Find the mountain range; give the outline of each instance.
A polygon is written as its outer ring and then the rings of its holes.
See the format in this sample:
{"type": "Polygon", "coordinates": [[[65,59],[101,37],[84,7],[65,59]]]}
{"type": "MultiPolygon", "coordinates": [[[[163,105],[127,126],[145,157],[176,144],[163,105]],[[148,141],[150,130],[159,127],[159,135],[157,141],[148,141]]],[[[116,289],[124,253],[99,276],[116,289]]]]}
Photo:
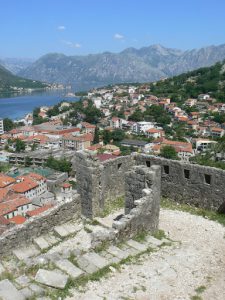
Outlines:
{"type": "Polygon", "coordinates": [[[17,71],[20,76],[36,80],[52,83],[60,83],[72,86],[76,90],[84,90],[105,85],[126,82],[150,82],[176,75],[202,67],[210,66],[219,61],[225,59],[225,44],[217,46],[210,46],[198,49],[184,51],[176,49],[167,48],[160,45],[152,45],[148,47],[144,47],[139,49],[132,48],[128,48],[119,53],[106,52],[99,54],[92,54],[84,56],[68,56],[58,53],[51,53],[43,56],[26,67],[17,71]]]}
{"type": "Polygon", "coordinates": [[[17,74],[22,70],[26,68],[32,64],[35,60],[36,59],[26,58],[0,58],[0,65],[1,65],[14,74],[17,74]]]}

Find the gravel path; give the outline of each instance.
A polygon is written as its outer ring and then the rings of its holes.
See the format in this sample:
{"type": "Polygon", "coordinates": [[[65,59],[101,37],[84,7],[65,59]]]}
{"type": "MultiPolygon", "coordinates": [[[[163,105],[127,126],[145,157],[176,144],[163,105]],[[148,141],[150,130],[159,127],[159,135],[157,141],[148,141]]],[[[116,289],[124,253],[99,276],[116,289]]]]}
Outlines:
{"type": "Polygon", "coordinates": [[[172,240],[179,241],[176,246],[163,248],[157,252],[150,255],[142,255],[141,262],[131,265],[124,265],[121,272],[117,271],[110,273],[109,277],[105,278],[98,282],[89,282],[84,293],[73,290],[73,296],[66,299],[73,300],[98,300],[102,299],[113,300],[117,299],[154,300],[181,300],[192,299],[193,295],[201,297],[195,299],[214,300],[225,300],[225,228],[215,222],[183,212],[167,210],[162,209],[160,216],[160,229],[164,230],[172,240]],[[202,286],[204,287],[199,290],[205,290],[200,293],[194,290],[202,286]]]}

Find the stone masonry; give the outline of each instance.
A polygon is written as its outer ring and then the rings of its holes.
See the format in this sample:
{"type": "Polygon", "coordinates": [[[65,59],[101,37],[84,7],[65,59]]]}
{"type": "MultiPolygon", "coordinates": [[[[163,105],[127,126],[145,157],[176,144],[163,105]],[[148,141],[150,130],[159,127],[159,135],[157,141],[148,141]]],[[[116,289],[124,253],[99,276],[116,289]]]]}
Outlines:
{"type": "Polygon", "coordinates": [[[113,226],[114,229],[118,230],[117,236],[121,239],[125,239],[136,235],[141,232],[146,231],[153,232],[158,229],[159,214],[160,206],[161,188],[160,166],[152,166],[151,168],[145,167],[135,166],[130,171],[125,174],[126,189],[125,200],[125,214],[122,218],[117,221],[114,221],[113,226]]]}
{"type": "Polygon", "coordinates": [[[152,165],[157,165],[161,167],[162,189],[162,196],[167,197],[181,203],[187,203],[199,207],[219,211],[225,213],[225,172],[224,170],[192,164],[183,163],[179,161],[166,159],[154,156],[142,154],[136,154],[134,157],[137,165],[150,167],[152,165]]]}
{"type": "Polygon", "coordinates": [[[120,157],[110,160],[101,163],[96,156],[92,155],[89,151],[80,151],[76,153],[73,162],[73,168],[76,172],[76,177],[78,188],[78,192],[81,196],[81,200],[82,214],[88,218],[92,218],[96,216],[103,210],[105,205],[107,201],[112,201],[121,196],[124,196],[125,192],[125,187],[124,174],[133,166],[134,162],[133,158],[130,156],[120,157]]]}
{"type": "Polygon", "coordinates": [[[74,196],[73,200],[58,204],[40,215],[31,218],[23,224],[14,227],[4,232],[0,237],[0,257],[8,254],[14,249],[20,246],[24,246],[35,238],[39,236],[47,233],[51,231],[54,226],[62,224],[72,219],[79,219],[81,215],[80,202],[80,197],[78,194],[74,196]]]}

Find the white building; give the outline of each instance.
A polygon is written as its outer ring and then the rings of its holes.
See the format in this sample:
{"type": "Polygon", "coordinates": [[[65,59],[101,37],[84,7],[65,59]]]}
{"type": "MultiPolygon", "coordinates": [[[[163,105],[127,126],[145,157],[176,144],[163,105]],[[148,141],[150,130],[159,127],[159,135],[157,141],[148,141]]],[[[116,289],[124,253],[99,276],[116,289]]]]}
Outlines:
{"type": "Polygon", "coordinates": [[[0,135],[3,134],[4,134],[4,128],[3,119],[0,119],[0,135]]]}
{"type": "Polygon", "coordinates": [[[138,122],[137,121],[136,126],[133,127],[134,132],[138,134],[142,134],[147,133],[145,132],[149,129],[154,128],[154,124],[153,122],[149,122],[141,121],[143,122],[138,122]]]}

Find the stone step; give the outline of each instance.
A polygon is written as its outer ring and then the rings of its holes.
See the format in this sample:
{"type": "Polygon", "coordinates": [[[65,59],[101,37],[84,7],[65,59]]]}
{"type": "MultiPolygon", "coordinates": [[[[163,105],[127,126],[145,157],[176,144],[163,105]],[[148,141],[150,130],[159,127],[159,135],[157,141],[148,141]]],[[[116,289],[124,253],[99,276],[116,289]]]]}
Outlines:
{"type": "Polygon", "coordinates": [[[121,246],[121,249],[129,256],[133,256],[137,255],[140,251],[126,244],[125,244],[121,246]]]}
{"type": "Polygon", "coordinates": [[[33,283],[33,284],[30,285],[29,288],[35,295],[36,296],[41,296],[45,295],[45,290],[41,287],[38,285],[33,283]]]}
{"type": "Polygon", "coordinates": [[[35,294],[35,293],[27,287],[24,288],[19,291],[24,295],[25,299],[32,299],[33,296],[34,298],[35,294]]]}
{"type": "Polygon", "coordinates": [[[148,246],[152,246],[155,247],[153,246],[157,247],[160,246],[163,242],[163,240],[160,240],[152,236],[147,236],[146,238],[146,242],[150,245],[148,246]]]}
{"type": "Polygon", "coordinates": [[[66,259],[61,259],[63,260],[56,261],[55,264],[58,268],[65,272],[73,278],[77,278],[85,274],[85,272],[77,267],[68,260],[66,259]]]}
{"type": "Polygon", "coordinates": [[[83,256],[79,256],[77,259],[78,266],[84,271],[89,274],[91,274],[99,270],[99,268],[91,262],[84,257],[83,256]]]}
{"type": "Polygon", "coordinates": [[[24,295],[19,291],[18,291],[12,283],[7,279],[0,281],[0,299],[3,300],[24,300],[26,299],[24,295]]]}
{"type": "Polygon", "coordinates": [[[33,240],[33,242],[39,249],[43,251],[44,250],[49,249],[47,248],[51,247],[51,244],[42,236],[38,237],[33,240]]]}
{"type": "Polygon", "coordinates": [[[13,250],[13,254],[15,255],[17,259],[21,260],[25,260],[31,257],[34,257],[41,253],[40,252],[34,245],[31,245],[26,247],[20,248],[13,250]]]}
{"type": "Polygon", "coordinates": [[[124,251],[117,247],[112,245],[113,246],[111,246],[105,250],[114,256],[120,259],[120,260],[125,259],[130,255],[128,254],[124,251]]]}
{"type": "Polygon", "coordinates": [[[64,238],[71,234],[64,225],[62,225],[54,227],[54,233],[61,238],[64,238]]]}
{"type": "Polygon", "coordinates": [[[0,264],[0,277],[5,271],[5,269],[1,263],[0,264]]]}
{"type": "Polygon", "coordinates": [[[101,254],[101,256],[108,260],[110,264],[114,264],[119,263],[121,259],[120,259],[117,257],[113,255],[106,251],[103,251],[99,254],[101,254]]]}
{"type": "Polygon", "coordinates": [[[43,236],[47,242],[53,246],[54,245],[60,242],[61,240],[60,238],[55,236],[53,233],[49,233],[49,234],[43,236]]]}
{"type": "Polygon", "coordinates": [[[57,270],[51,270],[51,271],[43,269],[39,269],[35,277],[35,281],[44,285],[60,289],[64,289],[68,280],[69,276],[61,273],[57,270]]]}
{"type": "Polygon", "coordinates": [[[31,281],[31,279],[25,275],[22,275],[18,277],[15,279],[16,284],[20,286],[22,288],[24,288],[28,286],[31,281]]]}
{"type": "Polygon", "coordinates": [[[109,265],[110,264],[108,260],[105,258],[94,252],[90,252],[83,255],[83,257],[91,263],[92,263],[97,267],[100,269],[105,267],[109,265]]]}
{"type": "Polygon", "coordinates": [[[144,251],[146,251],[148,248],[148,246],[144,244],[138,242],[134,240],[131,239],[127,241],[126,244],[141,252],[144,251]]]}
{"type": "Polygon", "coordinates": [[[64,227],[70,234],[74,234],[81,230],[83,226],[82,224],[74,223],[67,223],[63,225],[64,227]]]}

